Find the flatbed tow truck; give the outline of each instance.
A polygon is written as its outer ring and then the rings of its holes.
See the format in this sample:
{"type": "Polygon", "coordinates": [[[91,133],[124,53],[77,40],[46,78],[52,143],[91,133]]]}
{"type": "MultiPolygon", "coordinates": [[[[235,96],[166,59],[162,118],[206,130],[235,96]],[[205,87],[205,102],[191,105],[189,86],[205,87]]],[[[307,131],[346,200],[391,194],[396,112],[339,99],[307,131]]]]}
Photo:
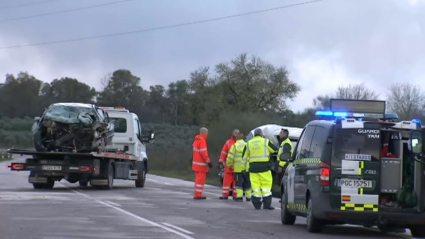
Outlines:
{"type": "Polygon", "coordinates": [[[34,189],[50,189],[54,187],[55,181],[59,181],[64,178],[71,183],[79,182],[80,186],[87,186],[89,182],[94,188],[112,189],[114,179],[135,180],[135,187],[143,187],[145,179],[145,170],[143,161],[140,161],[137,156],[127,154],[120,150],[109,150],[105,152],[78,153],[62,152],[38,152],[34,150],[9,149],[7,153],[32,156],[32,158],[27,158],[24,163],[20,162],[12,163],[7,167],[14,171],[30,171],[28,182],[33,184],[34,189]]]}

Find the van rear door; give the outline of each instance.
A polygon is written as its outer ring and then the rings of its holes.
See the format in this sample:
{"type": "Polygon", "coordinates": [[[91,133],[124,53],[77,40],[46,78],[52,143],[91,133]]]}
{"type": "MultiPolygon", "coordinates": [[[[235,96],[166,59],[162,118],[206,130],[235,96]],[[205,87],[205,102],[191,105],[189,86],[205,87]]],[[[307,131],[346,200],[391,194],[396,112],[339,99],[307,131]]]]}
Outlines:
{"type": "Polygon", "coordinates": [[[330,198],[332,208],[343,211],[378,211],[380,187],[380,150],[381,146],[379,125],[364,125],[371,128],[351,128],[345,129],[337,126],[334,135],[331,168],[330,198]]]}

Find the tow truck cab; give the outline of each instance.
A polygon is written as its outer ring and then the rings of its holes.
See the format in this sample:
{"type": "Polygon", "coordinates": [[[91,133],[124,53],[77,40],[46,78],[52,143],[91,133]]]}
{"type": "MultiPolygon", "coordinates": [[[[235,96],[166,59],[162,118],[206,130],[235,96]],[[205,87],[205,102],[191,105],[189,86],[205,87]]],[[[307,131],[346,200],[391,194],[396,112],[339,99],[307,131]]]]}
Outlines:
{"type": "Polygon", "coordinates": [[[423,153],[416,150],[416,156],[409,146],[409,139],[414,149],[419,147],[422,138],[423,132],[418,130],[421,126],[418,120],[394,122],[394,118],[385,113],[385,101],[368,101],[340,100],[332,99],[331,104],[337,109],[330,111],[319,111],[315,115],[328,118],[332,116],[332,120],[316,120],[306,124],[292,158],[287,158],[290,163],[284,175],[282,182],[282,203],[281,218],[283,224],[294,224],[296,216],[307,217],[307,229],[311,232],[319,232],[328,224],[355,224],[367,226],[377,226],[382,230],[389,228],[409,228],[415,237],[425,236],[425,180],[423,173],[425,169],[424,164],[415,159],[423,153]]]}
{"type": "Polygon", "coordinates": [[[154,134],[151,130],[149,134],[143,135],[141,125],[137,115],[131,112],[123,107],[100,107],[108,114],[109,118],[114,124],[114,136],[112,140],[112,148],[121,149],[128,153],[139,157],[141,161],[146,161],[146,170],[147,168],[147,163],[148,157],[146,151],[146,143],[153,143],[154,139],[154,134]]]}

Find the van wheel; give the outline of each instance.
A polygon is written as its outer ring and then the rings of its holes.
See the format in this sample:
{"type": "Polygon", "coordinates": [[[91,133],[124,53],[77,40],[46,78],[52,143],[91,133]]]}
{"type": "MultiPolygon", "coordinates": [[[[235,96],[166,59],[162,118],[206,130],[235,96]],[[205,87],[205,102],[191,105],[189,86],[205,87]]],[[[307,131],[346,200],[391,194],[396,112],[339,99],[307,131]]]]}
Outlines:
{"type": "Polygon", "coordinates": [[[307,208],[307,230],[310,232],[315,233],[323,231],[324,226],[323,222],[318,219],[314,217],[313,212],[314,209],[313,208],[312,200],[313,199],[309,198],[307,208]]]}
{"type": "Polygon", "coordinates": [[[416,237],[421,238],[425,237],[425,228],[423,226],[415,225],[414,226],[410,226],[409,228],[413,237],[416,237]]]}
{"type": "Polygon", "coordinates": [[[137,179],[135,181],[135,186],[138,188],[143,188],[145,184],[146,178],[146,170],[144,167],[143,170],[139,170],[138,173],[137,179]]]}
{"type": "Polygon", "coordinates": [[[296,220],[296,216],[289,213],[287,209],[287,205],[286,197],[285,193],[282,193],[281,200],[281,221],[283,225],[294,225],[294,224],[296,220]]]}

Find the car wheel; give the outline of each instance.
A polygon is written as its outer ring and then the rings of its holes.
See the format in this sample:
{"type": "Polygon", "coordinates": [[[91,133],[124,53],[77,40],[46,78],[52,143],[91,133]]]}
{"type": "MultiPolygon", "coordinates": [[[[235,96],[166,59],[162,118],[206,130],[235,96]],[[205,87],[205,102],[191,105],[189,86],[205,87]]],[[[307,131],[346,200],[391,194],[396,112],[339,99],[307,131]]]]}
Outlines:
{"type": "Polygon", "coordinates": [[[312,200],[313,199],[309,198],[307,208],[307,230],[310,232],[315,233],[323,231],[324,225],[320,220],[314,217],[313,212],[314,209],[313,208],[312,200]]]}
{"type": "Polygon", "coordinates": [[[296,220],[296,216],[288,212],[287,207],[287,202],[285,193],[282,193],[281,200],[281,221],[283,225],[294,225],[294,224],[296,220]]]}

